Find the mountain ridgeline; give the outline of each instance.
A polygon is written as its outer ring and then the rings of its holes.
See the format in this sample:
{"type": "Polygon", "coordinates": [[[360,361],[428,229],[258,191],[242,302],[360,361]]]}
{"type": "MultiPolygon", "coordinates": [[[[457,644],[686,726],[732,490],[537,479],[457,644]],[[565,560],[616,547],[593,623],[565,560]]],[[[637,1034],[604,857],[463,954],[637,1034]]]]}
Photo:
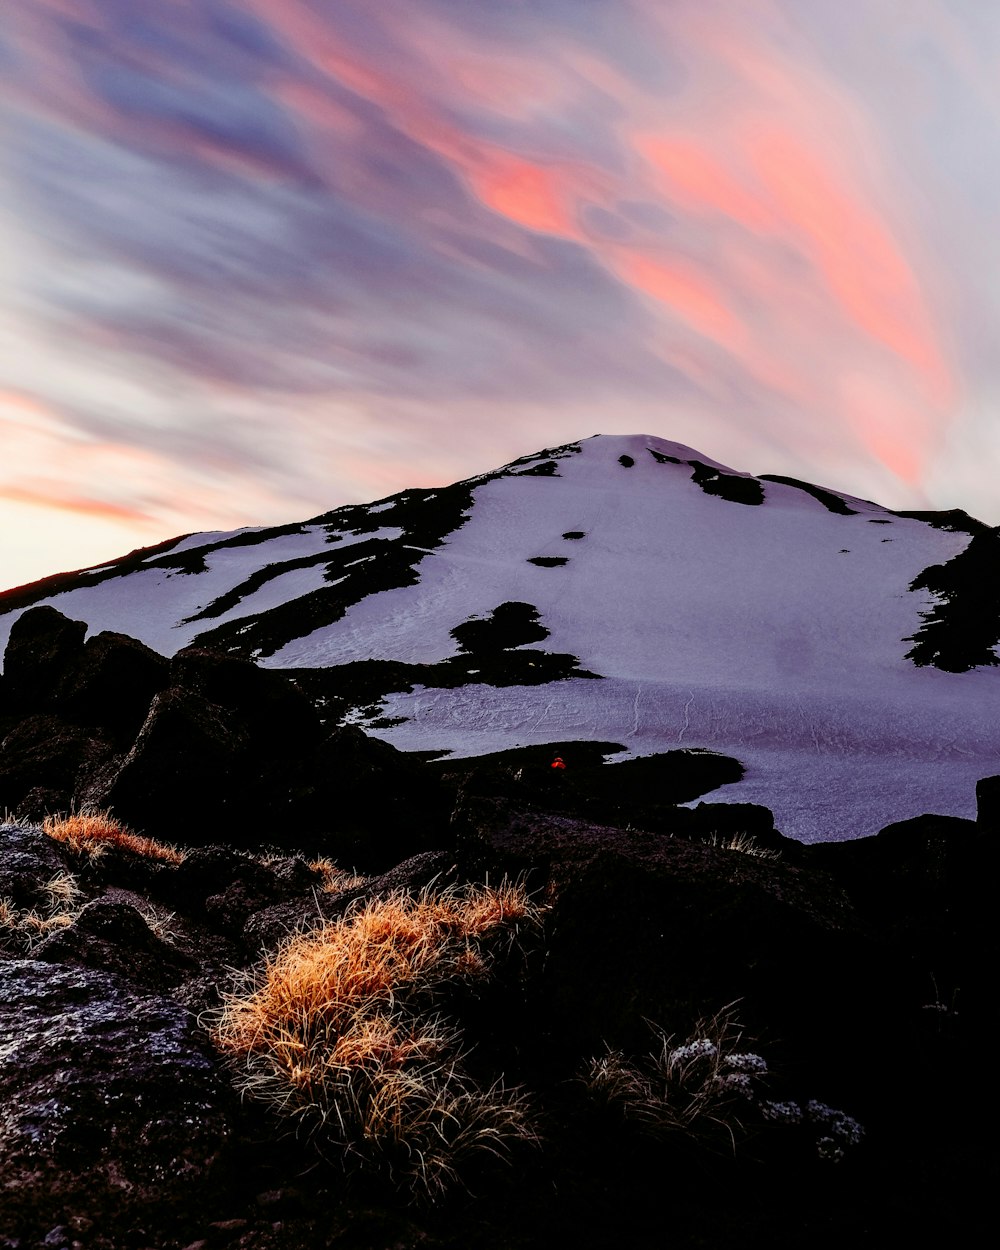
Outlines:
{"type": "MultiPolygon", "coordinates": [[[[195,645],[297,673],[331,719],[354,723],[405,750],[477,754],[570,737],[623,741],[635,755],[692,745],[734,754],[750,765],[742,797],[766,802],[776,786],[801,795],[812,814],[790,822],[802,837],[824,837],[820,809],[831,786],[858,790],[837,763],[893,756],[902,770],[887,792],[913,790],[928,762],[957,756],[956,791],[967,794],[983,759],[1000,749],[997,731],[983,709],[996,690],[1000,584],[995,573],[1000,533],[960,513],[899,512],[794,478],[738,472],[680,444],[650,436],[597,436],[519,458],[500,469],[442,488],[405,490],[369,505],[348,505],[294,525],[184,536],[90,570],[56,576],[0,595],[0,648],[23,609],[45,604],[100,630],[124,632],[167,656],[195,645]],[[961,687],[928,680],[928,670],[973,677],[961,687]]],[[[881,802],[886,778],[822,819],[855,835],[869,828],[861,806],[881,802]]],[[[870,826],[910,814],[891,799],[870,826]]],[[[967,816],[970,800],[955,798],[951,813],[967,816]]]]}

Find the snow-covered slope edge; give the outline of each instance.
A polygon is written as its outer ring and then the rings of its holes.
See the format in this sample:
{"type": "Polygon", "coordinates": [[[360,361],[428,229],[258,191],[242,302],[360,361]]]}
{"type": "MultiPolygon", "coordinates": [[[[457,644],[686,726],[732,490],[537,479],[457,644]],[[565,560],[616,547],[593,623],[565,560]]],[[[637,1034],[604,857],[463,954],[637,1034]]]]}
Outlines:
{"type": "Polygon", "coordinates": [[[365,677],[362,723],[401,747],[472,754],[514,745],[576,737],[614,740],[641,754],[683,745],[710,747],[741,758],[748,776],[718,798],[766,802],[785,832],[810,839],[852,836],[927,810],[971,816],[976,778],[998,770],[996,641],[995,532],[962,516],[904,515],[805,483],[739,474],[681,445],[648,436],[599,437],[527,457],[491,474],[435,491],[409,491],[367,507],[346,507],[299,525],[221,535],[195,535],[90,571],[0,597],[0,628],[30,602],[48,602],[92,626],[134,634],[165,653],[199,640],[246,654],[271,667],[334,669],[335,681],[365,677]]]}

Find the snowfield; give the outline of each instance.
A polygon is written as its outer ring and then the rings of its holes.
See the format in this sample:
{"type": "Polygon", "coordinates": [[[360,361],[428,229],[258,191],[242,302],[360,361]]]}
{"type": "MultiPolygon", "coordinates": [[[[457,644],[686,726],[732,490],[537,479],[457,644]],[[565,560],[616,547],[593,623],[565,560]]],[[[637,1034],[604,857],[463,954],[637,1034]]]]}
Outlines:
{"type": "MultiPolygon", "coordinates": [[[[746,778],[711,795],[712,801],[755,801],[773,808],[781,831],[808,841],[856,837],[925,811],[974,817],[976,779],[1000,772],[1000,670],[987,667],[954,673],[914,665],[905,655],[934,598],[908,588],[925,567],[949,562],[969,545],[970,535],[895,514],[872,503],[736,473],[688,448],[649,436],[598,436],[439,492],[467,490],[470,504],[434,543],[416,543],[387,500],[366,510],[386,513],[384,528],[359,531],[313,522],[272,538],[257,530],[248,545],[223,545],[239,535],[191,535],[167,553],[204,562],[182,568],[146,567],[40,599],[100,629],[118,629],[171,654],[211,626],[255,621],[305,595],[335,595],[352,570],[341,554],[349,544],[378,539],[362,558],[378,569],[382,549],[412,560],[414,585],[392,584],[344,598],[339,617],[279,644],[259,662],[276,668],[327,667],[373,658],[432,665],[457,654],[454,626],[510,602],[532,604],[549,636],[526,649],[569,654],[604,680],[573,679],[534,686],[426,688],[386,695],[380,719],[368,729],[405,750],[442,749],[465,755],[563,738],[615,740],[637,755],[687,746],[712,748],[742,760],[746,778]],[[184,622],[227,593],[234,601],[209,621],[184,622]],[[327,549],[341,564],[323,564],[327,549]]],[[[1,642],[17,612],[0,617],[1,642]]]]}

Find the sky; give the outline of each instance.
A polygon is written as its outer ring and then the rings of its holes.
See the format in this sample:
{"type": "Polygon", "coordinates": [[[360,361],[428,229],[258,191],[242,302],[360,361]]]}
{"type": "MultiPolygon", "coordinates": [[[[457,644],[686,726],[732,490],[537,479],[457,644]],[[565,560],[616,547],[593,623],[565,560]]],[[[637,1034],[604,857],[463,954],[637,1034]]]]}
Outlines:
{"type": "Polygon", "coordinates": [[[896,507],[958,507],[1000,524],[1000,4],[983,0],[5,0],[0,46],[0,588],[101,561],[184,532],[300,520],[339,505],[463,478],[542,447],[601,433],[650,433],[687,444],[739,470],[793,475],[896,507]]]}

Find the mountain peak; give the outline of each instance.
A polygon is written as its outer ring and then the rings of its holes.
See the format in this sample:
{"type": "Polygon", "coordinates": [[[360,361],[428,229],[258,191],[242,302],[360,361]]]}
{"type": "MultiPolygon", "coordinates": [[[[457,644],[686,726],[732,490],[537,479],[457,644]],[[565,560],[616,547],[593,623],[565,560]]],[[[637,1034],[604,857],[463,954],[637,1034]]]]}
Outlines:
{"type": "Polygon", "coordinates": [[[438,488],[406,490],[369,505],[349,505],[299,523],[225,534],[193,534],[94,568],[0,595],[0,646],[20,610],[46,602],[91,628],[131,634],[164,654],[195,643],[303,674],[300,680],[321,687],[329,709],[404,749],[478,754],[520,745],[580,738],[620,743],[637,756],[680,747],[709,748],[741,759],[747,772],[725,797],[771,806],[784,832],[810,840],[853,836],[928,810],[971,816],[977,779],[996,770],[1000,731],[991,710],[999,693],[994,623],[979,593],[995,563],[996,533],[943,528],[930,515],[905,516],[796,479],[742,474],[681,443],[646,434],[612,434],[543,449],[475,478],[438,488]]]}

